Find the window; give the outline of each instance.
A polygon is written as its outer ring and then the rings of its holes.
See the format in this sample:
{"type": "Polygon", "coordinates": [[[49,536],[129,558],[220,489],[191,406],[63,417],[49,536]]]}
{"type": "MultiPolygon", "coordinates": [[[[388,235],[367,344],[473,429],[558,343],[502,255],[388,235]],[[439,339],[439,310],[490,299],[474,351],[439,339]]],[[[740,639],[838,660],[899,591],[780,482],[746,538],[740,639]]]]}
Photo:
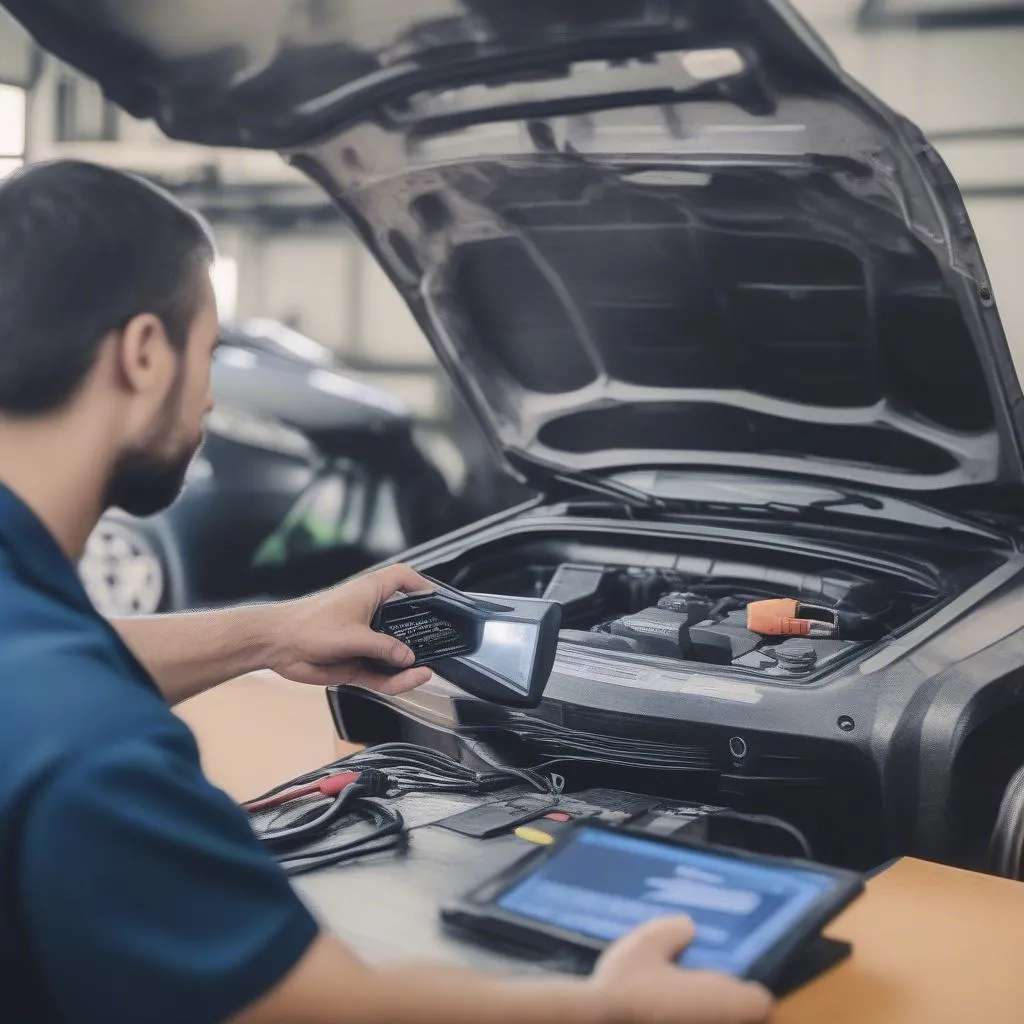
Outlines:
{"type": "Polygon", "coordinates": [[[238,268],[237,262],[234,258],[221,256],[216,259],[211,268],[210,276],[216,299],[221,322],[234,320],[237,312],[238,268]]]}
{"type": "Polygon", "coordinates": [[[68,73],[61,76],[57,83],[56,96],[56,142],[85,142],[114,141],[117,137],[117,108],[105,99],[99,86],[90,80],[68,73]]]}
{"type": "Polygon", "coordinates": [[[24,159],[25,143],[26,95],[24,90],[14,86],[0,85],[0,180],[22,165],[24,159]]]}

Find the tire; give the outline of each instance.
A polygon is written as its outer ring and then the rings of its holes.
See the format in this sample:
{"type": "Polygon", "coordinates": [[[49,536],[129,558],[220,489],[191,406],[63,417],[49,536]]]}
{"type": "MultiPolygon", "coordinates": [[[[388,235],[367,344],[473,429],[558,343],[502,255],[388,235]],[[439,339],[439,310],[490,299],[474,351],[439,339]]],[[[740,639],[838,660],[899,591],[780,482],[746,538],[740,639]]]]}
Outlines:
{"type": "Polygon", "coordinates": [[[78,566],[80,578],[93,604],[102,615],[109,618],[137,616],[182,610],[188,606],[184,583],[184,571],[179,545],[167,523],[159,516],[144,521],[119,513],[109,513],[102,518],[90,537],[78,566]]]}

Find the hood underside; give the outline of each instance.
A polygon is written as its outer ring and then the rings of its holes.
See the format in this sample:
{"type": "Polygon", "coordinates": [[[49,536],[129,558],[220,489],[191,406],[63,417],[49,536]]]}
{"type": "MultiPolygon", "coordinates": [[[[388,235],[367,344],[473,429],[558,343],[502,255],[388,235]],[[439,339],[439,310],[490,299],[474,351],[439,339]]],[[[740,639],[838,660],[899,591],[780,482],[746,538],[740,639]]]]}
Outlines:
{"type": "Polygon", "coordinates": [[[512,466],[528,477],[668,465],[752,468],[924,491],[1021,479],[1021,393],[974,236],[955,183],[920,133],[844,76],[827,50],[786,5],[772,0],[560,0],[432,0],[402,5],[369,0],[267,0],[256,20],[247,2],[138,3],[131,0],[11,0],[6,4],[47,47],[99,80],[110,97],[136,115],[155,118],[169,135],[198,142],[277,148],[331,193],[387,270],[492,438],[512,466]]]}

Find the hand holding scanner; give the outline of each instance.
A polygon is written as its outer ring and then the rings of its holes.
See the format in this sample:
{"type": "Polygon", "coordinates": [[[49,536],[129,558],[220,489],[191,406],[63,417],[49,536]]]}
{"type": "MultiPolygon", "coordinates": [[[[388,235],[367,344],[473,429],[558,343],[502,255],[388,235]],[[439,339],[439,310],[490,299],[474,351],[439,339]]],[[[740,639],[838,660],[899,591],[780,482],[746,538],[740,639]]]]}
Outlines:
{"type": "Polygon", "coordinates": [[[444,678],[475,696],[497,703],[533,707],[541,700],[554,660],[562,609],[557,603],[534,599],[463,593],[431,580],[435,590],[395,597],[380,606],[370,626],[406,644],[415,654],[414,666],[431,665],[444,678]]]}

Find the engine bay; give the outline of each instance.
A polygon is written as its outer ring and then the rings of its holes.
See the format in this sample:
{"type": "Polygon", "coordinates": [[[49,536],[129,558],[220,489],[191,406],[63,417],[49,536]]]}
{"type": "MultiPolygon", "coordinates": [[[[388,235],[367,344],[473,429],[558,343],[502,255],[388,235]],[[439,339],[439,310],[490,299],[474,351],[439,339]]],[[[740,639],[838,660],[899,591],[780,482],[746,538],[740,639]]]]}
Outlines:
{"type": "Polygon", "coordinates": [[[661,573],[656,570],[600,568],[565,564],[559,566],[542,596],[562,604],[564,614],[579,622],[581,628],[563,630],[560,639],[581,645],[750,670],[784,678],[804,677],[851,652],[863,642],[881,639],[914,615],[913,605],[878,582],[860,579],[819,578],[823,592],[755,585],[749,580],[713,580],[661,573]],[[801,620],[830,626],[828,612],[833,613],[834,635],[771,635],[752,628],[753,610],[762,604],[781,600],[795,601],[798,612],[815,617],[801,620]],[[606,613],[624,608],[629,610],[610,619],[606,613]],[[601,592],[608,594],[602,608],[601,592]]]}
{"type": "Polygon", "coordinates": [[[605,786],[773,816],[799,828],[822,861],[863,869],[901,852],[968,866],[984,865],[999,801],[1020,758],[1018,738],[1023,712],[1016,679],[1020,664],[1019,581],[1024,580],[1024,554],[965,534],[802,530],[796,523],[770,533],[729,524],[626,523],[543,512],[484,527],[421,552],[411,565],[464,592],[556,601],[563,609],[558,652],[543,700],[534,708],[507,708],[464,695],[443,675],[410,694],[386,698],[343,687],[330,695],[339,735],[357,743],[416,742],[488,763],[556,767],[570,791],[605,786]]]}
{"type": "Polygon", "coordinates": [[[892,636],[936,604],[942,591],[928,579],[914,580],[838,566],[807,573],[765,563],[676,558],[672,567],[650,565],[651,554],[637,551],[637,564],[592,559],[571,561],[523,560],[515,567],[482,561],[453,575],[452,585],[488,593],[549,599],[562,605],[561,642],[599,650],[730,668],[795,683],[809,679],[868,646],[892,636]]]}

